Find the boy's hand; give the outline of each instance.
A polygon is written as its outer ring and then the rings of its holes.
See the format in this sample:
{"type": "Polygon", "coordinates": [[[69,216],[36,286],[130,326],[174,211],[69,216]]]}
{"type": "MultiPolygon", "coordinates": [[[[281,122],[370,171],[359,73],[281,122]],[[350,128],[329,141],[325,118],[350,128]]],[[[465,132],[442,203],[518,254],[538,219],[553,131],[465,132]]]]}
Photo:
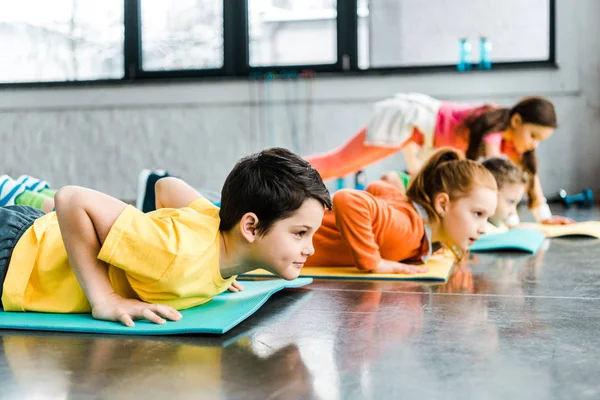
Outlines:
{"type": "Polygon", "coordinates": [[[549,225],[566,225],[575,223],[576,221],[570,218],[565,217],[561,216],[552,216],[552,217],[543,221],[542,220],[542,224],[549,225]]]}
{"type": "Polygon", "coordinates": [[[231,285],[228,289],[231,292],[238,292],[244,290],[243,284],[242,286],[241,283],[236,280],[234,280],[231,285]]]}
{"type": "Polygon", "coordinates": [[[126,299],[114,293],[107,297],[104,301],[92,307],[92,316],[97,319],[112,321],[119,321],[129,327],[135,326],[133,320],[145,319],[157,324],[164,324],[167,319],[173,321],[178,321],[183,317],[178,311],[171,307],[164,305],[147,303],[133,299],[126,299]]]}
{"type": "Polygon", "coordinates": [[[428,272],[428,268],[422,266],[416,265],[411,265],[393,261],[385,260],[381,260],[378,266],[370,272],[377,273],[388,273],[411,274],[424,273],[428,272]]]}

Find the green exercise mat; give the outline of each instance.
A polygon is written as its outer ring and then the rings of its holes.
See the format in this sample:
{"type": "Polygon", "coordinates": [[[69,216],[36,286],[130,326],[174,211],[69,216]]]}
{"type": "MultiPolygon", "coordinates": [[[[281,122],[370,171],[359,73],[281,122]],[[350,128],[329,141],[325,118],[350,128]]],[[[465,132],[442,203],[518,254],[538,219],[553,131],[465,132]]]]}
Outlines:
{"type": "Polygon", "coordinates": [[[281,280],[249,281],[243,282],[244,290],[237,293],[225,292],[215,297],[209,302],[203,305],[181,311],[183,318],[177,322],[168,322],[162,325],[140,320],[135,322],[135,327],[127,327],[118,322],[101,321],[92,318],[91,314],[66,314],[23,312],[6,312],[0,311],[0,329],[11,329],[45,331],[81,332],[132,335],[165,335],[199,333],[222,334],[228,331],[246,319],[256,311],[275,293],[286,288],[294,288],[307,285],[312,282],[312,278],[299,278],[292,281],[281,280]]]}

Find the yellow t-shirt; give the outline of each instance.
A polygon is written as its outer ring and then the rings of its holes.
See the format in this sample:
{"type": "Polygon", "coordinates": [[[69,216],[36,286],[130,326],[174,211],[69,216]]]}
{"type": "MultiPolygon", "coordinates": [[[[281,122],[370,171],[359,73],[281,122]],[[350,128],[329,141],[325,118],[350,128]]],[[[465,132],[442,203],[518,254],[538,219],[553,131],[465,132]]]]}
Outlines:
{"type": "MultiPolygon", "coordinates": [[[[219,209],[203,197],[182,209],[161,209],[145,214],[131,206],[127,207],[115,221],[97,258],[108,263],[109,279],[117,294],[129,298],[136,298],[146,302],[166,304],[177,309],[184,309],[205,303],[228,288],[234,278],[222,279],[219,268],[219,209]]],[[[67,313],[90,312],[91,307],[70,265],[54,212],[37,219],[19,240],[13,251],[3,289],[2,303],[6,311],[33,311],[67,313]]]]}

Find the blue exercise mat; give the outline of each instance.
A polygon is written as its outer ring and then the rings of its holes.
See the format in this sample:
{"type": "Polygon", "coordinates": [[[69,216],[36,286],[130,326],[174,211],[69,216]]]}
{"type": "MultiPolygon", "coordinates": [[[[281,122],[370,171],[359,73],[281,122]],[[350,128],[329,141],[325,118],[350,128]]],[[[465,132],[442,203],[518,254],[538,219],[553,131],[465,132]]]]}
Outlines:
{"type": "Polygon", "coordinates": [[[11,329],[45,331],[81,332],[131,335],[165,335],[199,333],[222,334],[228,331],[246,319],[255,312],[275,293],[286,288],[294,288],[307,285],[312,282],[312,278],[299,278],[292,281],[286,281],[281,279],[261,281],[243,281],[244,290],[236,293],[225,292],[215,297],[209,302],[203,305],[181,311],[183,318],[179,321],[160,325],[141,320],[135,321],[135,327],[127,327],[118,322],[103,321],[92,318],[91,314],[67,314],[24,312],[6,312],[0,311],[0,329],[11,329]]]}
{"type": "Polygon", "coordinates": [[[475,252],[511,250],[523,251],[535,254],[541,247],[546,237],[542,232],[530,229],[510,229],[509,231],[501,233],[492,233],[484,235],[470,247],[471,252],[475,252]]]}

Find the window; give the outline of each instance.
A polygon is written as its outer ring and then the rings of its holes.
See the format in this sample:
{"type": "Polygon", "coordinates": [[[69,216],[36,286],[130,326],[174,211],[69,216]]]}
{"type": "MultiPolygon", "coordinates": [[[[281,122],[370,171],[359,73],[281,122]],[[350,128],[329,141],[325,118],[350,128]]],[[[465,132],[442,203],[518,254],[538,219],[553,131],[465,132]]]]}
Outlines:
{"type": "Polygon", "coordinates": [[[248,0],[249,40],[250,67],[267,66],[334,64],[337,60],[337,0],[248,0]]]}
{"type": "Polygon", "coordinates": [[[459,54],[458,40],[462,38],[468,39],[472,47],[472,59],[475,64],[479,61],[479,38],[486,37],[492,44],[491,58],[493,62],[546,61],[550,59],[550,2],[546,0],[429,0],[375,1],[360,0],[358,9],[359,65],[361,69],[385,67],[454,65],[458,62],[459,54]]]}
{"type": "Polygon", "coordinates": [[[337,73],[393,72],[435,68],[447,71],[455,69],[459,58],[459,40],[466,38],[472,46],[471,59],[475,65],[479,60],[480,37],[486,37],[491,44],[491,61],[494,68],[553,64],[555,60],[554,39],[555,0],[178,0],[0,0],[0,84],[13,84],[107,80],[126,81],[188,77],[232,77],[293,76],[326,72],[337,73]]]}
{"type": "Polygon", "coordinates": [[[0,82],[5,83],[92,80],[121,78],[124,74],[123,44],[124,40],[123,18],[124,10],[123,0],[106,0],[95,2],[84,0],[22,0],[18,1],[0,0],[0,46],[2,53],[0,60],[0,82]]]}
{"type": "Polygon", "coordinates": [[[223,0],[141,0],[141,32],[142,54],[142,69],[149,71],[163,70],[216,69],[223,67],[224,61],[223,6],[223,0]]]}

